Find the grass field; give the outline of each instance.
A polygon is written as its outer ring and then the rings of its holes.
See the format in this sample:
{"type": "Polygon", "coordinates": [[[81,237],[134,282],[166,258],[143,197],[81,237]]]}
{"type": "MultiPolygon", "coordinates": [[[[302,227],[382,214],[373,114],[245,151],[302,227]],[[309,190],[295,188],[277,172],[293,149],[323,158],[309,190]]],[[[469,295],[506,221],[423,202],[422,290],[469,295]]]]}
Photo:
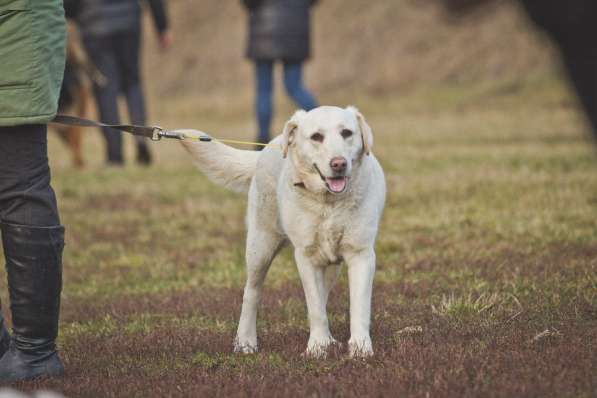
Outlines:
{"type": "MultiPolygon", "coordinates": [[[[372,338],[376,355],[368,360],[348,360],[344,347],[324,361],[301,358],[309,336],[302,290],[289,250],[276,259],[267,280],[258,324],[261,352],[255,355],[236,355],[231,352],[244,281],[244,197],[212,185],[192,167],[184,151],[174,141],[152,144],[158,161],[150,168],[102,169],[102,145],[95,132],[85,141],[88,166],[84,171],[71,170],[67,152],[53,136],[50,142],[53,179],[67,231],[63,300],[59,345],[68,372],[65,379],[18,384],[25,390],[49,388],[73,397],[244,396],[422,396],[514,396],[589,397],[597,395],[597,160],[573,101],[561,83],[549,76],[538,76],[525,81],[473,85],[466,88],[443,86],[409,92],[401,96],[372,99],[338,96],[327,101],[360,106],[375,131],[375,151],[385,169],[388,187],[387,205],[377,245],[378,259],[373,302],[372,338]]],[[[253,138],[249,106],[206,110],[183,99],[154,107],[153,118],[168,127],[199,127],[220,137],[253,138]]],[[[346,276],[344,272],[329,305],[332,334],[346,343],[349,331],[346,276]]],[[[279,127],[291,108],[283,103],[275,125],[279,127]]]]}

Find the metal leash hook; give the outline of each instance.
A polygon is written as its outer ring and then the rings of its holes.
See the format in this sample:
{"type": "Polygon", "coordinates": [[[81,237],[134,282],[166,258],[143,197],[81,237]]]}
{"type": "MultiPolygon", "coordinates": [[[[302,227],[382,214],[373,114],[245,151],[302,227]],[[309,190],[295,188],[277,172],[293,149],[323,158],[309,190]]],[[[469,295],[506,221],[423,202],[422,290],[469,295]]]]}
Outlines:
{"type": "Polygon", "coordinates": [[[162,128],[158,126],[153,126],[152,135],[150,138],[152,141],[160,141],[162,138],[164,132],[162,128]]]}
{"type": "Polygon", "coordinates": [[[212,138],[206,134],[195,137],[190,137],[185,134],[185,132],[178,131],[166,130],[158,126],[153,126],[153,134],[151,138],[152,141],[159,141],[163,138],[172,139],[183,140],[191,138],[191,139],[195,139],[202,142],[211,142],[212,138]]]}

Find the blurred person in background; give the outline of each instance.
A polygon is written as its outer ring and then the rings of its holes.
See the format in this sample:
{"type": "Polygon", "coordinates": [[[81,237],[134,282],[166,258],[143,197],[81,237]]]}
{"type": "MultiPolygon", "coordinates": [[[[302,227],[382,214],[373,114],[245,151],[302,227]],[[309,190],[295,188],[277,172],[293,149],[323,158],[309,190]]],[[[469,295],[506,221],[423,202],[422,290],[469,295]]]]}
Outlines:
{"type": "Polygon", "coordinates": [[[37,0],[33,1],[0,1],[0,128],[0,229],[6,265],[12,322],[12,337],[7,330],[0,312],[0,384],[38,377],[59,376],[65,371],[56,350],[62,281],[62,253],[64,245],[64,229],[61,225],[55,195],[50,183],[50,171],[47,155],[47,123],[55,117],[65,63],[65,47],[66,27],[62,0],[37,0]]]}
{"type": "MultiPolygon", "coordinates": [[[[594,139],[597,144],[597,42],[597,0],[518,0],[529,17],[539,28],[543,29],[560,50],[560,58],[591,126],[594,139]]],[[[449,11],[455,14],[464,14],[482,6],[500,2],[502,0],[440,0],[449,11]]]]}
{"type": "Polygon", "coordinates": [[[559,48],[562,61],[565,69],[591,125],[594,138],[597,140],[597,6],[597,0],[521,0],[522,4],[531,20],[546,32],[559,48]]]}
{"type": "MultiPolygon", "coordinates": [[[[94,84],[94,89],[100,121],[109,124],[121,124],[118,109],[118,98],[120,94],[125,95],[130,121],[134,125],[146,125],[146,108],[140,72],[140,59],[142,6],[140,0],[65,0],[65,9],[68,17],[76,21],[83,44],[91,61],[107,81],[104,85],[94,84]]],[[[172,41],[164,0],[146,0],[150,7],[162,50],[168,48],[172,41]]],[[[118,166],[124,164],[122,136],[120,132],[109,128],[102,128],[106,143],[108,164],[118,166]]],[[[141,164],[147,165],[151,163],[151,156],[146,138],[136,136],[137,161],[141,164]]]]}
{"type": "Polygon", "coordinates": [[[242,0],[249,13],[249,25],[247,57],[253,61],[255,65],[256,97],[255,107],[259,131],[257,140],[262,143],[267,143],[270,139],[270,128],[273,112],[272,103],[274,62],[282,61],[284,72],[284,83],[287,94],[299,107],[308,111],[318,106],[313,96],[304,88],[302,78],[302,68],[304,61],[310,57],[310,8],[317,0],[242,0]]]}

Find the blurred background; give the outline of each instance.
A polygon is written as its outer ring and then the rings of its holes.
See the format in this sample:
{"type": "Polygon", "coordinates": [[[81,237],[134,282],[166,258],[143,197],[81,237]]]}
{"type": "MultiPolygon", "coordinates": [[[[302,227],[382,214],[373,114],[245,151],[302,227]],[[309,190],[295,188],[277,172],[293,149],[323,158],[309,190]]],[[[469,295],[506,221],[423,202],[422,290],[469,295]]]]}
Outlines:
{"type": "MultiPolygon", "coordinates": [[[[518,81],[554,71],[549,43],[532,29],[516,3],[505,1],[461,18],[450,17],[437,0],[378,0],[370,2],[355,0],[322,0],[313,10],[313,56],[307,71],[309,87],[328,100],[357,100],[365,96],[405,96],[414,89],[444,84],[472,84],[489,80],[504,81],[518,81]]],[[[147,43],[147,72],[149,86],[154,94],[160,96],[190,97],[221,106],[252,101],[252,70],[249,63],[242,61],[246,39],[246,13],[239,1],[202,1],[177,0],[169,2],[175,39],[171,54],[167,57],[152,50],[151,43],[147,43]]]]}
{"type": "MultiPolygon", "coordinates": [[[[374,152],[384,167],[388,188],[386,207],[378,238],[372,333],[377,356],[371,361],[356,364],[338,355],[320,363],[300,359],[308,334],[303,294],[290,249],[282,252],[268,274],[259,328],[264,351],[254,357],[238,357],[231,352],[244,281],[245,197],[213,185],[196,170],[178,141],[149,143],[154,162],[147,168],[136,163],[134,138],[125,134],[125,167],[106,167],[104,142],[98,130],[86,130],[81,134],[84,169],[73,168],[70,152],[56,134],[49,134],[49,158],[66,234],[63,300],[59,341],[69,378],[32,385],[64,392],[68,396],[177,396],[248,396],[270,396],[272,391],[284,396],[592,396],[596,388],[594,366],[597,349],[597,164],[590,130],[564,74],[555,44],[529,22],[519,1],[494,1],[464,14],[449,14],[435,0],[320,0],[312,10],[313,52],[304,69],[305,84],[321,104],[358,106],[375,132],[374,152]]],[[[248,15],[239,0],[168,0],[172,34],[171,48],[162,50],[149,13],[145,12],[142,62],[149,123],[168,128],[196,128],[218,137],[254,141],[256,134],[253,64],[245,58],[248,15]]],[[[332,332],[342,341],[348,340],[348,297],[345,271],[330,303],[332,332]]],[[[272,136],[279,132],[297,106],[285,96],[279,64],[276,69],[272,136]]],[[[568,6],[572,1],[524,0],[527,4],[568,6]]],[[[591,46],[596,36],[571,41],[591,46]]],[[[464,4],[475,0],[444,0],[464,4]]]]}
{"type": "MultiPolygon", "coordinates": [[[[306,85],[322,104],[346,105],[355,104],[366,113],[381,112],[394,119],[391,134],[405,133],[400,119],[421,106],[429,111],[438,106],[473,102],[496,108],[496,100],[528,94],[530,102],[540,96],[539,102],[564,93],[558,100],[576,108],[576,99],[568,94],[565,77],[552,42],[530,22],[518,1],[497,1],[463,14],[450,14],[436,0],[380,0],[373,2],[354,0],[322,0],[312,11],[312,57],[305,65],[303,73],[306,85]]],[[[207,1],[178,0],[167,2],[173,39],[169,50],[160,49],[150,13],[145,13],[142,61],[145,92],[147,97],[149,122],[168,128],[194,128],[204,130],[216,136],[253,139],[255,135],[253,64],[244,57],[247,38],[247,13],[240,1],[207,1]]],[[[277,66],[275,80],[275,110],[272,134],[277,133],[297,106],[282,94],[281,67],[277,66]]],[[[87,132],[84,147],[91,151],[86,157],[93,160],[100,144],[87,132]]],[[[150,146],[159,160],[164,148],[163,144],[150,146]]],[[[436,134],[440,132],[427,130],[424,134],[436,134]]]]}

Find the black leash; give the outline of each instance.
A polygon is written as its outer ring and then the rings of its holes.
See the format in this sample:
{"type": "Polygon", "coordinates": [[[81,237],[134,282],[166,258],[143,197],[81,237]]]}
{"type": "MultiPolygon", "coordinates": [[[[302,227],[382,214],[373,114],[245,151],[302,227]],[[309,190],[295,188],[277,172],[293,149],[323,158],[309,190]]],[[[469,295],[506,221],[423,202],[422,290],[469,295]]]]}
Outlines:
{"type": "MultiPolygon", "coordinates": [[[[106,127],[129,133],[134,135],[148,138],[154,141],[159,141],[164,138],[183,140],[189,138],[188,136],[181,132],[176,131],[166,130],[158,126],[117,125],[106,124],[77,117],[59,114],[49,123],[52,123],[73,126],[88,127],[106,127]]],[[[192,138],[205,142],[213,141],[211,137],[207,135],[200,135],[202,136],[192,138]]]]}
{"type": "Polygon", "coordinates": [[[73,126],[90,127],[106,127],[129,133],[134,135],[148,138],[153,141],[159,141],[163,138],[182,140],[193,140],[203,142],[219,141],[223,143],[245,145],[281,148],[278,144],[254,142],[228,139],[219,139],[213,138],[205,133],[195,130],[166,130],[158,126],[117,125],[112,125],[73,116],[63,115],[58,114],[50,123],[73,126]]]}

